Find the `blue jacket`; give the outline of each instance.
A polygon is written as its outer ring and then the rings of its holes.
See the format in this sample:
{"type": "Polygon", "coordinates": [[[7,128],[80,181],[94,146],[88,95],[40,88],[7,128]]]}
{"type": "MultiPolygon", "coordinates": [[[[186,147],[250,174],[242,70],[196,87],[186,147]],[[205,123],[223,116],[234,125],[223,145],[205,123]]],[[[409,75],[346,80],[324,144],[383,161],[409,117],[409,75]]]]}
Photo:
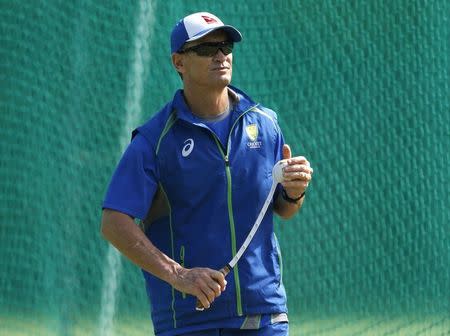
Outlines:
{"type": "MultiPolygon", "coordinates": [[[[133,139],[114,175],[103,206],[127,213],[134,217],[145,218],[154,195],[158,189],[165,197],[168,211],[154,220],[144,232],[156,247],[185,267],[207,267],[218,270],[230,261],[241,245],[254,223],[269,192],[272,182],[271,170],[274,164],[281,159],[281,151],[284,141],[274,112],[255,103],[240,90],[230,87],[240,97],[232,112],[233,124],[226,144],[222,144],[216,135],[202,122],[191,113],[185,103],[181,90],[176,93],[174,99],[146,123],[133,132],[133,139]]],[[[183,328],[190,325],[222,320],[244,315],[286,312],[286,296],[281,277],[281,257],[276,237],[273,231],[273,206],[271,205],[251,243],[241,259],[227,277],[227,289],[214,302],[209,309],[201,312],[195,310],[196,298],[177,291],[167,283],[143,271],[148,295],[151,303],[152,319],[156,333],[172,334],[170,330],[183,328]]]]}

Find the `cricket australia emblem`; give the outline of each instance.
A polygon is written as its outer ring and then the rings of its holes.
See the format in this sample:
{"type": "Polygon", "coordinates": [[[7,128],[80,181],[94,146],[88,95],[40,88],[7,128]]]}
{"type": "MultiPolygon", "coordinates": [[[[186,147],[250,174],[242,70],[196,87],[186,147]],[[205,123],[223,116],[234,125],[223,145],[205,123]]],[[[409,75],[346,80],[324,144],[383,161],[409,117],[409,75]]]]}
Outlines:
{"type": "Polygon", "coordinates": [[[250,148],[260,148],[262,143],[261,141],[256,141],[258,137],[259,132],[258,129],[257,124],[251,124],[247,126],[246,127],[246,131],[247,135],[250,140],[250,141],[247,142],[247,146],[250,148]]]}

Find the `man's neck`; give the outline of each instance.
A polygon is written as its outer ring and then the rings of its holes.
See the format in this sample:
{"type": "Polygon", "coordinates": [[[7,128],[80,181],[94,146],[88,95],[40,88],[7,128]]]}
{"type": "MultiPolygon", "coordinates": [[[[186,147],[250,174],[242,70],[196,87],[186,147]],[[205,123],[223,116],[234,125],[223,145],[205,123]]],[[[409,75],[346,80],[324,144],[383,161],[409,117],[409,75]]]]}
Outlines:
{"type": "Polygon", "coordinates": [[[217,116],[226,111],[229,106],[228,90],[227,86],[219,90],[206,90],[196,91],[185,87],[183,91],[186,102],[193,114],[201,118],[213,118],[217,116]]]}

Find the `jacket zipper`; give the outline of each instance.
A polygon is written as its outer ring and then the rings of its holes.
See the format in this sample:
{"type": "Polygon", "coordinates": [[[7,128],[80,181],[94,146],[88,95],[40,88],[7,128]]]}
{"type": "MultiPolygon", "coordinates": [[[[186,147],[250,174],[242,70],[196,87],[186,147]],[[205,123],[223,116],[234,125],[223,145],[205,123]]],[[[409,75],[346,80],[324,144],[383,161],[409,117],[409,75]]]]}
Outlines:
{"type": "MultiPolygon", "coordinates": [[[[227,179],[227,197],[228,211],[230,223],[230,227],[232,250],[232,254],[233,258],[237,253],[236,242],[235,226],[234,221],[234,217],[232,203],[232,194],[231,173],[229,160],[229,156],[231,145],[231,134],[235,126],[240,119],[248,112],[258,105],[254,105],[242,113],[235,121],[231,127],[229,132],[227,144],[226,149],[226,153],[223,152],[222,146],[216,135],[211,131],[212,135],[220,152],[221,153],[225,163],[225,168],[227,179]]],[[[235,282],[236,298],[236,305],[237,313],[240,317],[243,315],[242,302],[241,291],[240,287],[239,272],[238,265],[236,264],[233,269],[234,278],[235,282]]]]}
{"type": "MultiPolygon", "coordinates": [[[[225,163],[225,168],[227,179],[227,199],[228,211],[230,227],[232,255],[233,257],[237,253],[236,244],[236,237],[235,230],[233,209],[232,204],[232,196],[231,173],[229,161],[229,146],[227,146],[227,154],[224,153],[220,142],[215,134],[211,132],[216,143],[221,153],[225,163]]],[[[242,301],[241,296],[239,275],[238,264],[233,269],[233,273],[235,282],[236,300],[236,307],[238,315],[242,317],[242,301]]]]}

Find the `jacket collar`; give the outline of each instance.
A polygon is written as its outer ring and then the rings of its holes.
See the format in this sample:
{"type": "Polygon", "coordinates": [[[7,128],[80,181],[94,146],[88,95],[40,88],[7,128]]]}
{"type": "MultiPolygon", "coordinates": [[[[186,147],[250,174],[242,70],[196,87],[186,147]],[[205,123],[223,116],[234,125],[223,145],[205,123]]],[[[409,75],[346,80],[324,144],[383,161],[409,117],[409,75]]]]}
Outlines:
{"type": "MultiPolygon", "coordinates": [[[[195,116],[187,105],[183,93],[182,89],[176,91],[173,99],[173,103],[172,107],[176,110],[177,116],[178,118],[186,121],[193,124],[198,124],[200,119],[195,116]]],[[[252,107],[257,105],[253,100],[242,91],[230,85],[228,88],[232,94],[236,95],[237,101],[234,106],[232,112],[240,115],[252,107]]]]}

